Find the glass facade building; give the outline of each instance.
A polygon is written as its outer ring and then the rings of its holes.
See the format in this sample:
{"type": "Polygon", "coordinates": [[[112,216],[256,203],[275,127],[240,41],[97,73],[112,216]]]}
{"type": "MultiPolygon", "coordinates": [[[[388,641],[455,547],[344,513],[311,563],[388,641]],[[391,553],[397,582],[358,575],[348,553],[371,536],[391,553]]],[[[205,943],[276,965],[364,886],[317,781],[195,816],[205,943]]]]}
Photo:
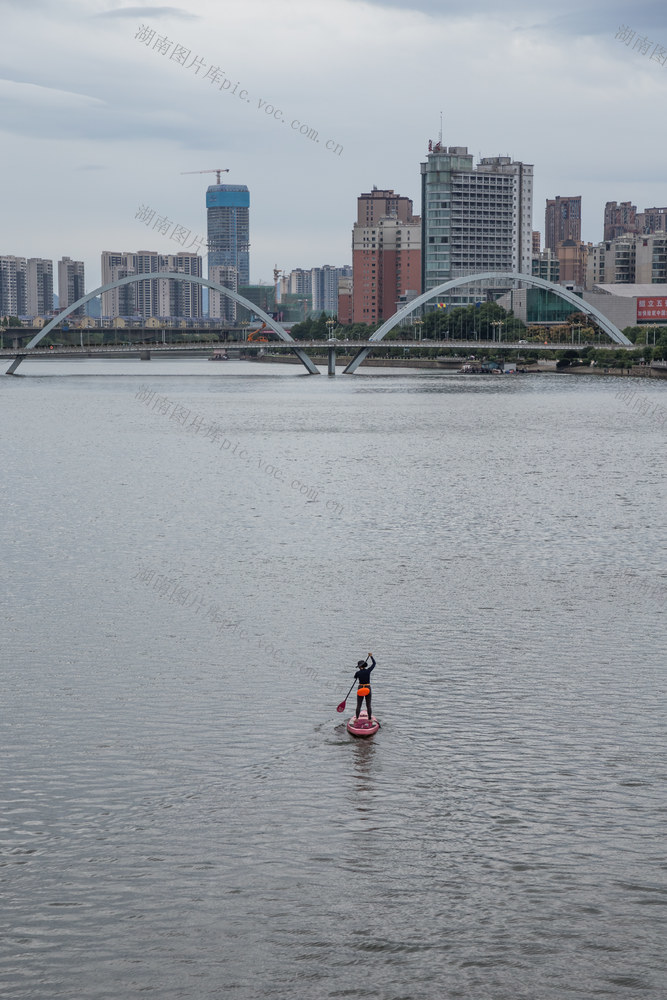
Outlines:
{"type": "Polygon", "coordinates": [[[571,315],[580,311],[577,307],[570,304],[551,291],[538,288],[529,288],[525,290],[526,300],[526,324],[551,323],[562,323],[571,315]]]}
{"type": "Polygon", "coordinates": [[[235,267],[237,271],[239,287],[249,285],[249,191],[246,185],[236,185],[216,184],[208,187],[206,195],[209,266],[235,267]]]}

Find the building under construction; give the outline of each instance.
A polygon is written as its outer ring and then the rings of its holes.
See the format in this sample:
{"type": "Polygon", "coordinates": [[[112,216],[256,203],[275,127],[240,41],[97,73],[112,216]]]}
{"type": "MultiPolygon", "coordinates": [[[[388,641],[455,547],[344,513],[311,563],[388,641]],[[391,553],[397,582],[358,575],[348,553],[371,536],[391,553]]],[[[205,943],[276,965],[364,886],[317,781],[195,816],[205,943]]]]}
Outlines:
{"type": "Polygon", "coordinates": [[[235,267],[238,275],[237,286],[247,286],[249,282],[249,191],[247,185],[230,185],[217,183],[208,187],[206,195],[209,266],[235,267]]]}

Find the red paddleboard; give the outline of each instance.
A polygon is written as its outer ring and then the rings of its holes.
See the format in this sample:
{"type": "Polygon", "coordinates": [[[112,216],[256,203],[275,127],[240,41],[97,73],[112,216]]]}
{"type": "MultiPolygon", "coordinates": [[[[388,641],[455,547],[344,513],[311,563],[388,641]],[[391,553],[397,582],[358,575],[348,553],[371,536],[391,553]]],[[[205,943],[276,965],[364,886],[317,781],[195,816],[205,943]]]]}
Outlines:
{"type": "Polygon", "coordinates": [[[366,710],[362,710],[357,720],[354,716],[347,721],[347,729],[350,734],[357,737],[367,737],[376,733],[380,727],[378,722],[375,716],[371,716],[369,720],[366,710]]]}

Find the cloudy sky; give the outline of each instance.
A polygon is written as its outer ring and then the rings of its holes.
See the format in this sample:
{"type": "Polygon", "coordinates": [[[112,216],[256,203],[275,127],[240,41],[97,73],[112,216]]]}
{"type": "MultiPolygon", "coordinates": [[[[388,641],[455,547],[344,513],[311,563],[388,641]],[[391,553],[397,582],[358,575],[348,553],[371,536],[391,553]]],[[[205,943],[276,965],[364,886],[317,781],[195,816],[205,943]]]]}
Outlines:
{"type": "Polygon", "coordinates": [[[667,3],[565,0],[558,6],[538,0],[465,0],[286,0],[189,0],[176,6],[130,6],[109,0],[0,0],[0,171],[0,253],[85,260],[88,290],[100,283],[100,251],[150,249],[176,253],[178,244],[152,227],[159,216],[198,235],[206,233],[204,191],[215,175],[181,173],[221,167],[224,182],[248,184],[251,194],[251,280],[271,281],[272,269],[348,263],[357,196],[375,184],[412,197],[419,212],[420,172],[429,138],[437,139],[442,111],[444,141],[480,155],[508,155],[535,165],[535,228],[543,231],[545,197],[583,195],[583,239],[597,242],[601,238],[604,201],[632,200],[639,208],[667,204],[667,141],[664,120],[667,92],[667,3]],[[135,217],[141,205],[156,212],[149,225],[135,217]],[[318,131],[318,142],[298,134],[300,123],[318,131]],[[615,37],[622,26],[634,34],[627,42],[615,37]]]}

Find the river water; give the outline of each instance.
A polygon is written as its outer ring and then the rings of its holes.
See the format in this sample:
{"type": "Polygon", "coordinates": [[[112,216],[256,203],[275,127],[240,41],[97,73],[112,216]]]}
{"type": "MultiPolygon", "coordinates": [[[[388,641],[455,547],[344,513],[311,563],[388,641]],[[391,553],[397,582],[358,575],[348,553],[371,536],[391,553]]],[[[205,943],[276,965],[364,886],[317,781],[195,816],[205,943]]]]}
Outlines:
{"type": "Polygon", "coordinates": [[[288,365],[129,362],[24,363],[23,378],[2,379],[2,714],[0,976],[2,996],[18,1000],[174,998],[559,1000],[598,997],[664,998],[667,994],[665,571],[665,384],[600,376],[480,376],[374,369],[337,379],[307,377],[288,365]],[[369,649],[377,657],[372,702],[383,727],[371,741],[353,741],[336,709],[369,649]],[[645,413],[618,394],[631,385],[652,405],[645,413]]]}

